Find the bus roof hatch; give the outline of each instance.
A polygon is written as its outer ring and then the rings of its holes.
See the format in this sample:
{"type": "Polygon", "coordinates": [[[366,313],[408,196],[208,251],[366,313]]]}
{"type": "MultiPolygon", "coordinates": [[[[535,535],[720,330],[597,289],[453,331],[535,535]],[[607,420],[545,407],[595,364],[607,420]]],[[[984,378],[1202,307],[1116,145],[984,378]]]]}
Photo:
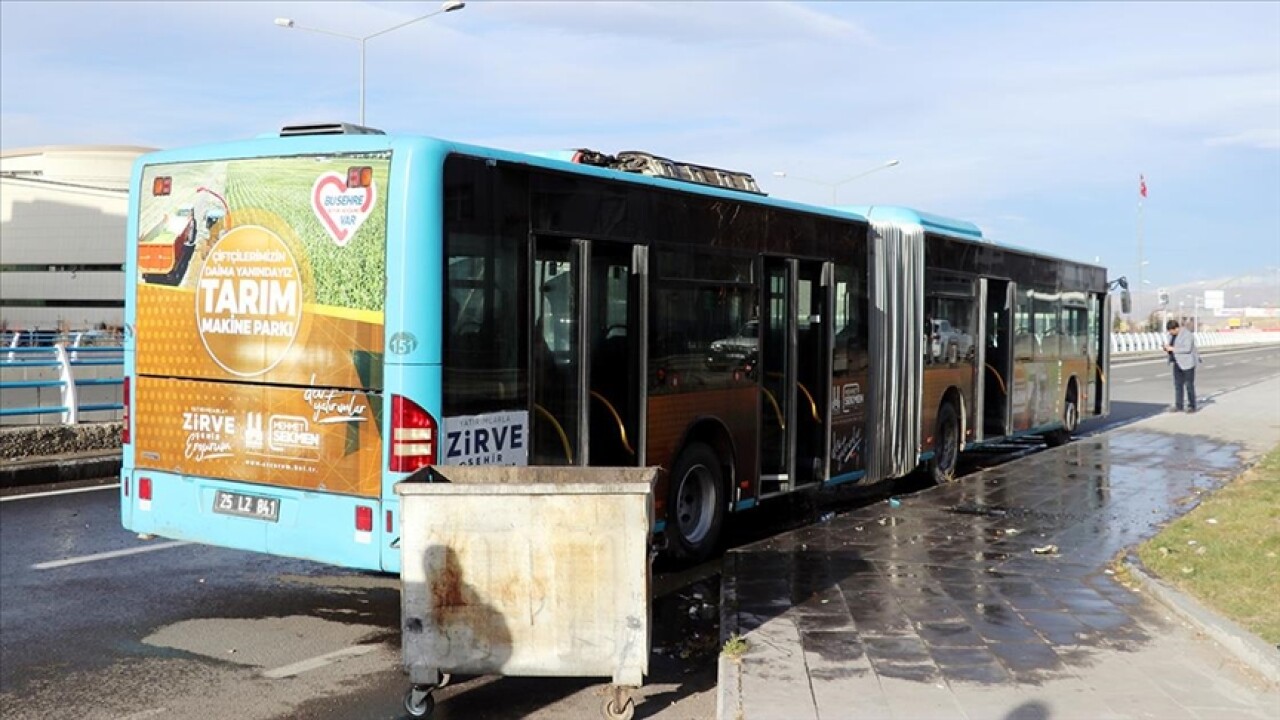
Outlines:
{"type": "Polygon", "coordinates": [[[320,135],[385,135],[383,131],[378,129],[349,123],[343,122],[339,123],[322,123],[302,125],[292,125],[283,127],[280,133],[281,137],[320,135]]]}

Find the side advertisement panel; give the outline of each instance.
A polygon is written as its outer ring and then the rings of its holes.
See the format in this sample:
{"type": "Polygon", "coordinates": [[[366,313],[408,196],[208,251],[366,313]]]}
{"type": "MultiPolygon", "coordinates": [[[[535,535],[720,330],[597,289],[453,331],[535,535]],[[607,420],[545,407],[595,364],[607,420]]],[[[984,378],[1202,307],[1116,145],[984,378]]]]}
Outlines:
{"type": "Polygon", "coordinates": [[[147,410],[136,415],[137,442],[135,451],[139,466],[184,474],[256,482],[270,477],[272,483],[292,487],[375,497],[380,492],[380,438],[381,396],[358,391],[201,382],[140,376],[137,381],[137,406],[147,410]]]}

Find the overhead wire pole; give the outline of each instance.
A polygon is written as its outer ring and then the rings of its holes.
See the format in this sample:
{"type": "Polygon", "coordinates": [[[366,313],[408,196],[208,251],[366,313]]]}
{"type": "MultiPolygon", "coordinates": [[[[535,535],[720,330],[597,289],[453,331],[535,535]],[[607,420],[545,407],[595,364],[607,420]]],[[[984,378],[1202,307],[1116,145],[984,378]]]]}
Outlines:
{"type": "Polygon", "coordinates": [[[791,175],[786,171],[774,171],[773,176],[785,179],[788,178],[825,186],[831,189],[833,207],[837,204],[838,198],[837,194],[840,187],[852,181],[873,173],[899,165],[901,160],[893,159],[875,167],[838,181],[832,182],[810,178],[791,175]]]}
{"type": "Polygon", "coordinates": [[[296,29],[334,36],[359,42],[360,52],[359,117],[359,122],[363,127],[365,119],[366,41],[443,13],[453,12],[464,8],[466,3],[459,0],[450,0],[443,3],[439,9],[430,13],[405,21],[393,26],[371,34],[362,36],[350,35],[334,31],[298,25],[290,18],[276,18],[274,22],[277,26],[287,29],[296,29]]]}

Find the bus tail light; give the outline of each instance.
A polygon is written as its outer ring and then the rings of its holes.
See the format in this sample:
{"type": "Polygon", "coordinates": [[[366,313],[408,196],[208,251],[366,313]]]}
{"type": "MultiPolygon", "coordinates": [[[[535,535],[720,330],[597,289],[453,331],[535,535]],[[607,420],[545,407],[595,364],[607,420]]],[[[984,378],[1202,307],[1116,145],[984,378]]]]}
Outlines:
{"type": "Polygon", "coordinates": [[[137,494],[140,510],[149,511],[151,506],[152,494],[152,480],[148,477],[142,477],[138,479],[137,494]]]}
{"type": "Polygon", "coordinates": [[[357,166],[348,168],[347,177],[347,185],[349,189],[369,187],[372,185],[372,170],[371,166],[357,166]]]}
{"type": "Polygon", "coordinates": [[[373,511],[371,507],[367,506],[356,506],[355,511],[355,525],[357,532],[368,533],[372,533],[373,521],[373,511]]]}
{"type": "Polygon", "coordinates": [[[122,382],[122,421],[121,442],[124,444],[130,444],[131,440],[131,433],[130,428],[131,422],[131,377],[125,376],[122,382]]]}
{"type": "Polygon", "coordinates": [[[388,468],[394,472],[412,472],[420,468],[432,465],[436,463],[437,427],[435,419],[420,406],[407,398],[393,394],[391,398],[392,430],[391,455],[388,468]]]}

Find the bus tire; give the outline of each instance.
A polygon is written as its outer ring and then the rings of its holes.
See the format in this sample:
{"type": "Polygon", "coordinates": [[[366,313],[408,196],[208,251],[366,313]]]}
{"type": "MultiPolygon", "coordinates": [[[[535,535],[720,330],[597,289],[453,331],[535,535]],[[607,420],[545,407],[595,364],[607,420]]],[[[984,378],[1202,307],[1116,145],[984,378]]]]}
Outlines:
{"type": "Polygon", "coordinates": [[[712,448],[702,442],[694,442],[685,447],[674,464],[668,485],[665,528],[668,552],[675,558],[697,562],[709,558],[718,546],[726,512],[725,491],[720,459],[712,448]]]}
{"type": "Polygon", "coordinates": [[[938,414],[933,455],[929,464],[930,479],[937,486],[955,481],[961,442],[960,418],[953,402],[943,401],[938,414]]]}
{"type": "Polygon", "coordinates": [[[1070,441],[1072,434],[1079,428],[1079,408],[1076,382],[1073,378],[1068,385],[1067,393],[1064,399],[1064,406],[1061,428],[1054,429],[1045,435],[1046,444],[1050,447],[1058,447],[1066,444],[1070,441]]]}

